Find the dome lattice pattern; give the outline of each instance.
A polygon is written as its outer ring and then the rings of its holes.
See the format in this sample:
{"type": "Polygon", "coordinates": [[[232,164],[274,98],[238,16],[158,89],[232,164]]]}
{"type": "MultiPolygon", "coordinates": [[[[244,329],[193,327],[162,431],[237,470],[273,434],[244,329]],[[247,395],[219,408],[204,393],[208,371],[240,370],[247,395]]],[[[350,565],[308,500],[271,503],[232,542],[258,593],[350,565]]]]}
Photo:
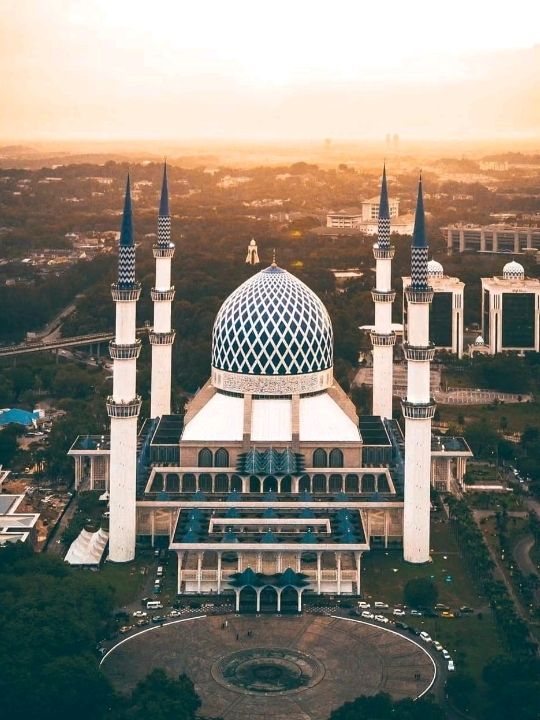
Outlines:
{"type": "Polygon", "coordinates": [[[513,260],[503,267],[503,278],[508,279],[523,279],[525,273],[523,265],[513,260]]]}
{"type": "Polygon", "coordinates": [[[296,375],[312,373],[331,368],[333,363],[333,334],[330,318],[322,302],[305,284],[283,269],[271,266],[246,281],[229,296],[219,311],[214,324],[212,342],[212,364],[214,368],[234,373],[261,375],[296,375]]]}

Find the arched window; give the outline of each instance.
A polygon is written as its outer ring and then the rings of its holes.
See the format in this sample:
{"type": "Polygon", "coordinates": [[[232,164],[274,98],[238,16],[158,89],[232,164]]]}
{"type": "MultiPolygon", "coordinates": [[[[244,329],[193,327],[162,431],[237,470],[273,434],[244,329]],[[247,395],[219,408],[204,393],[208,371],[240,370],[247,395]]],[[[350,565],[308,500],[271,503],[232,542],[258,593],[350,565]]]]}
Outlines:
{"type": "Polygon", "coordinates": [[[151,491],[154,492],[159,492],[164,490],[164,476],[160,473],[156,473],[153,480],[152,485],[151,491]]]}
{"type": "Polygon", "coordinates": [[[185,492],[196,492],[196,479],[195,475],[191,473],[183,474],[182,483],[183,484],[182,491],[185,492]]]}
{"type": "Polygon", "coordinates": [[[166,492],[179,492],[180,488],[180,477],[178,473],[168,473],[166,477],[166,492]]]}
{"type": "Polygon", "coordinates": [[[229,467],[229,454],[227,450],[223,448],[219,448],[215,454],[215,467],[229,467]]]}
{"type": "Polygon", "coordinates": [[[305,492],[310,492],[311,490],[311,480],[309,476],[308,475],[304,475],[300,478],[299,483],[299,491],[300,493],[305,492]]]}
{"type": "Polygon", "coordinates": [[[198,456],[198,467],[213,467],[213,456],[211,450],[204,448],[199,451],[198,456]]]}
{"type": "Polygon", "coordinates": [[[359,482],[358,475],[354,474],[347,474],[345,481],[345,493],[359,493],[359,482]]]}
{"type": "Polygon", "coordinates": [[[329,457],[329,463],[330,467],[343,467],[344,458],[343,457],[343,453],[339,448],[335,448],[331,450],[329,457]]]}
{"type": "Polygon", "coordinates": [[[362,492],[365,493],[371,492],[369,493],[375,492],[375,476],[372,474],[366,474],[362,476],[362,492]]]}
{"type": "Polygon", "coordinates": [[[313,476],[313,493],[326,493],[326,476],[324,475],[318,474],[313,476]]]}
{"type": "Polygon", "coordinates": [[[387,477],[385,474],[379,474],[378,479],[378,490],[379,492],[388,493],[390,492],[390,488],[387,477]]]}
{"type": "Polygon", "coordinates": [[[220,493],[225,493],[229,491],[229,480],[227,474],[217,474],[215,477],[215,492],[220,493]]]}
{"type": "Polygon", "coordinates": [[[313,456],[313,467],[327,467],[327,452],[323,449],[319,448],[314,451],[313,456]]]}
{"type": "Polygon", "coordinates": [[[329,479],[329,492],[338,492],[342,491],[342,475],[332,474],[329,479]]]}
{"type": "Polygon", "coordinates": [[[212,478],[210,474],[201,474],[199,477],[199,489],[203,492],[208,493],[212,493],[212,478]]]}
{"type": "Polygon", "coordinates": [[[241,477],[237,475],[233,475],[231,479],[231,491],[242,492],[242,481],[241,477]]]}

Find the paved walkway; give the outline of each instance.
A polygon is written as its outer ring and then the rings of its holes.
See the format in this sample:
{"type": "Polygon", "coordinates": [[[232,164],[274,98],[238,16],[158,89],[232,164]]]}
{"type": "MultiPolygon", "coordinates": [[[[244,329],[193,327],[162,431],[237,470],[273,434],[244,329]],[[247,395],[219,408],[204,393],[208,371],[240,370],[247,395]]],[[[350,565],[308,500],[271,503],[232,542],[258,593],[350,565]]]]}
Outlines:
{"type": "Polygon", "coordinates": [[[372,624],[342,618],[305,615],[296,617],[230,616],[202,617],[175,623],[171,622],[132,636],[117,645],[103,660],[102,668],[119,692],[127,692],[154,667],[162,667],[173,676],[186,671],[193,680],[203,703],[201,710],[205,716],[217,716],[230,720],[326,720],[332,710],[362,694],[388,693],[395,699],[419,696],[429,688],[435,677],[435,663],[421,641],[414,642],[400,634],[372,624]],[[284,672],[292,677],[303,672],[311,679],[303,686],[290,690],[273,691],[269,679],[284,672]],[[260,681],[268,684],[264,692],[255,693],[239,686],[233,687],[236,678],[245,683],[260,681]],[[221,627],[227,619],[228,627],[221,627]]]}

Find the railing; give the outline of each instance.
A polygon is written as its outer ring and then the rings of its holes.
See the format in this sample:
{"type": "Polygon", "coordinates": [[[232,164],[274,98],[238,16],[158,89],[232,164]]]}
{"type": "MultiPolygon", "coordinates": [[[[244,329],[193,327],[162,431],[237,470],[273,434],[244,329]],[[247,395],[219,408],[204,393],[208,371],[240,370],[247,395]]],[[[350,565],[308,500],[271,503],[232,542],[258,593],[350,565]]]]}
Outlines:
{"type": "Polygon", "coordinates": [[[393,346],[396,341],[396,337],[394,332],[387,334],[378,333],[373,330],[370,335],[373,346],[393,346]]]}
{"type": "Polygon", "coordinates": [[[415,303],[431,303],[433,299],[434,292],[432,288],[428,288],[427,290],[416,290],[409,286],[405,288],[406,297],[408,302],[415,303]]]}
{"type": "Polygon", "coordinates": [[[175,245],[171,242],[168,247],[163,247],[157,244],[153,244],[153,252],[154,258],[168,258],[173,256],[175,251],[175,245]]]}
{"type": "Polygon", "coordinates": [[[107,411],[110,418],[130,418],[137,417],[139,414],[142,402],[141,397],[137,395],[133,400],[127,402],[119,401],[115,401],[112,396],[108,396],[106,403],[107,411]]]}
{"type": "Polygon", "coordinates": [[[139,299],[141,291],[141,282],[135,282],[131,287],[123,288],[117,283],[113,283],[111,286],[111,293],[114,302],[127,302],[136,301],[139,299]]]}
{"type": "Polygon", "coordinates": [[[403,349],[406,360],[417,361],[432,361],[435,353],[435,348],[432,342],[428,347],[416,346],[411,345],[408,343],[403,343],[403,349]]]}
{"type": "MultiPolygon", "coordinates": [[[[7,347],[0,347],[0,357],[5,356],[11,356],[33,352],[51,350],[69,347],[97,344],[108,341],[113,340],[115,335],[112,330],[107,332],[95,333],[65,338],[60,338],[50,341],[45,340],[39,341],[31,341],[7,347]]],[[[136,334],[141,334],[148,331],[146,327],[141,327],[136,329],[136,334]]]]}
{"type": "Polygon", "coordinates": [[[154,288],[151,289],[151,299],[154,301],[173,301],[175,294],[175,289],[173,285],[172,287],[166,290],[158,290],[154,288]]]}
{"type": "Polygon", "coordinates": [[[149,333],[149,340],[152,345],[170,345],[174,342],[175,336],[175,331],[161,332],[154,332],[152,329],[149,333]]]}
{"type": "Polygon", "coordinates": [[[395,249],[392,245],[388,248],[379,248],[376,244],[373,247],[373,254],[375,259],[392,259],[395,253],[395,249]]]}
{"type": "Polygon", "coordinates": [[[402,402],[402,409],[404,417],[410,419],[432,419],[434,416],[436,408],[436,404],[433,399],[428,403],[415,403],[404,400],[402,402]]]}
{"type": "Polygon", "coordinates": [[[373,302],[393,302],[396,296],[396,292],[392,290],[388,291],[378,291],[376,288],[371,291],[373,302]]]}
{"type": "Polygon", "coordinates": [[[109,351],[111,359],[116,360],[120,360],[138,358],[141,350],[141,342],[138,338],[135,343],[129,344],[118,344],[113,341],[109,342],[109,351]]]}

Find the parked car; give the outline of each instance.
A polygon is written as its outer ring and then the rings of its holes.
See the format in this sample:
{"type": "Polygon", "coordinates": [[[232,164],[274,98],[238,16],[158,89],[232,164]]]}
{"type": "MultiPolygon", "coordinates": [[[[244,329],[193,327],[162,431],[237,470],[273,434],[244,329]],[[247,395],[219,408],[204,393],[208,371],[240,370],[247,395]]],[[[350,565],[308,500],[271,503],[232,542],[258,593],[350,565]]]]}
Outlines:
{"type": "Polygon", "coordinates": [[[434,648],[439,652],[443,650],[443,646],[437,641],[434,641],[433,644],[434,648]]]}
{"type": "Polygon", "coordinates": [[[449,660],[448,663],[448,670],[451,671],[455,671],[455,666],[453,661],[451,660],[449,660]]]}
{"type": "Polygon", "coordinates": [[[363,610],[360,616],[366,619],[374,619],[375,615],[368,610],[363,610]]]}
{"type": "Polygon", "coordinates": [[[399,621],[395,623],[396,628],[398,628],[402,630],[408,630],[409,628],[409,627],[406,623],[399,621]]]}
{"type": "Polygon", "coordinates": [[[431,637],[427,632],[423,631],[421,631],[419,636],[423,641],[427,643],[431,643],[432,642],[432,638],[431,637]]]}
{"type": "Polygon", "coordinates": [[[143,618],[147,617],[147,612],[141,610],[137,610],[132,613],[133,615],[133,617],[142,618],[143,618]]]}
{"type": "Polygon", "coordinates": [[[380,601],[376,601],[374,604],[374,607],[378,609],[388,609],[389,607],[390,606],[386,603],[380,601]]]}
{"type": "Polygon", "coordinates": [[[442,611],[440,616],[444,618],[454,618],[455,616],[454,612],[453,612],[449,610],[447,611],[442,611]]]}
{"type": "Polygon", "coordinates": [[[442,650],[442,654],[445,659],[447,660],[451,660],[451,657],[447,650],[443,648],[442,650]]]}
{"type": "Polygon", "coordinates": [[[168,613],[168,617],[178,617],[182,615],[182,614],[179,610],[175,609],[173,609],[168,613]]]}
{"type": "Polygon", "coordinates": [[[136,625],[139,627],[145,626],[149,624],[149,622],[148,618],[140,618],[140,619],[136,621],[136,625]]]}
{"type": "Polygon", "coordinates": [[[394,608],[393,613],[394,617],[395,616],[401,617],[406,615],[405,611],[399,608],[394,608]]]}
{"type": "Polygon", "coordinates": [[[368,609],[371,607],[370,603],[363,601],[359,601],[357,604],[358,608],[364,609],[368,609]]]}
{"type": "Polygon", "coordinates": [[[442,603],[437,603],[435,606],[435,610],[441,611],[446,610],[446,611],[450,610],[450,607],[442,603]]]}
{"type": "Polygon", "coordinates": [[[119,632],[122,634],[124,634],[128,632],[132,629],[133,626],[129,625],[126,625],[119,628],[119,632]]]}
{"type": "Polygon", "coordinates": [[[389,623],[389,622],[388,618],[382,615],[375,615],[374,618],[377,621],[385,624],[389,623]]]}
{"type": "Polygon", "coordinates": [[[410,614],[414,616],[418,616],[420,617],[422,616],[422,612],[418,610],[414,609],[411,609],[410,612],[410,614]]]}
{"type": "Polygon", "coordinates": [[[459,609],[462,614],[469,614],[474,613],[474,610],[473,609],[469,607],[464,605],[465,606],[461,606],[460,609],[459,609]]]}
{"type": "Polygon", "coordinates": [[[160,615],[156,615],[152,617],[152,622],[157,624],[158,623],[166,622],[165,621],[167,618],[164,616],[160,615]]]}

